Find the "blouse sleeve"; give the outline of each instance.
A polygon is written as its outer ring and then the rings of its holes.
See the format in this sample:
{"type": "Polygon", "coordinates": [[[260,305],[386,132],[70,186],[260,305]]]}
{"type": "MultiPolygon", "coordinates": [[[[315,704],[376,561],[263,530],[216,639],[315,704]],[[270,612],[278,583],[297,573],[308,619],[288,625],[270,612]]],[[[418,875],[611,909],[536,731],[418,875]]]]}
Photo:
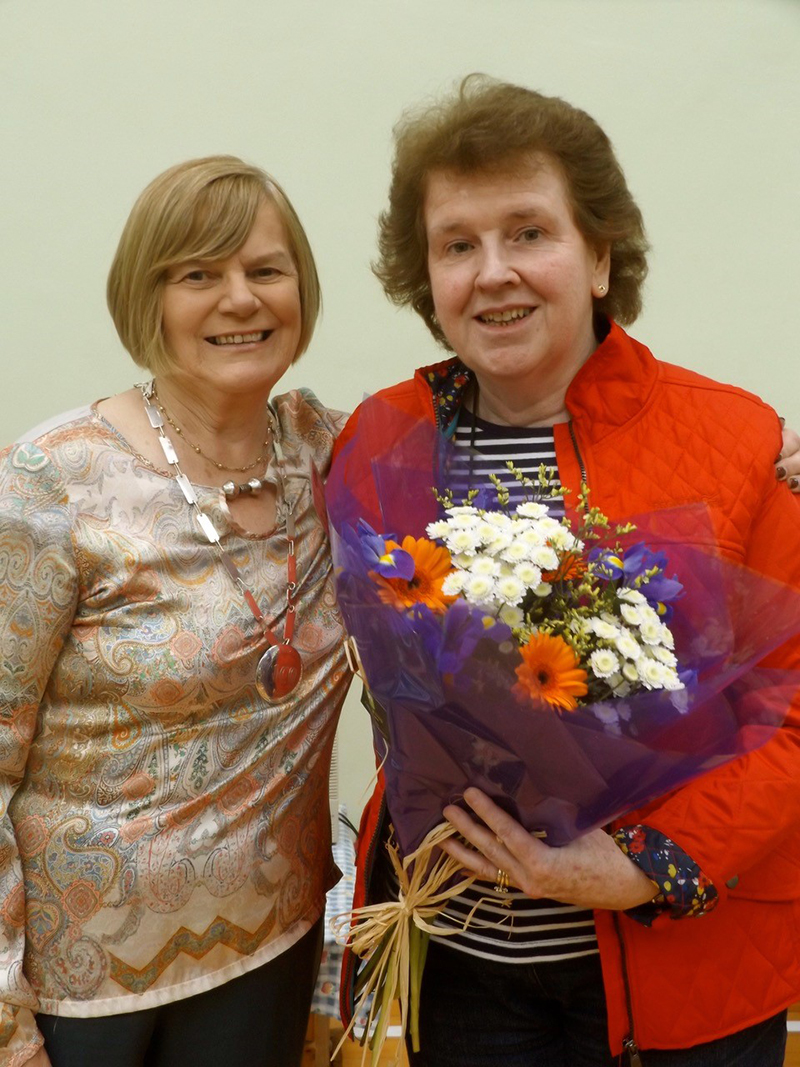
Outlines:
{"type": "Polygon", "coordinates": [[[0,1066],[17,1067],[31,1057],[42,1042],[35,1023],[36,998],[23,972],[25,933],[25,896],[20,859],[8,808],[24,776],[29,749],[36,731],[38,709],[52,669],[74,617],[78,595],[78,583],[66,490],[51,458],[35,444],[21,444],[0,453],[0,1066]]]}

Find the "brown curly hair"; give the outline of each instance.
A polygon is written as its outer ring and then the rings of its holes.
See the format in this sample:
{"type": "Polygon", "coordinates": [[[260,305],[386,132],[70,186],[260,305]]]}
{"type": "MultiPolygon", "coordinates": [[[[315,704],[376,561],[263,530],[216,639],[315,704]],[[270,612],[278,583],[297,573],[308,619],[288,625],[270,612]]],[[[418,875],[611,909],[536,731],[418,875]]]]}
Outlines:
{"type": "Polygon", "coordinates": [[[445,171],[460,174],[511,173],[535,153],[551,158],[565,178],[576,224],[589,245],[600,251],[610,247],[609,293],[595,301],[595,309],[625,325],[632,323],[642,309],[642,286],[647,273],[646,253],[649,247],[640,210],[633,199],[608,137],[591,116],[560,99],[476,73],[463,78],[457,93],[404,115],[394,129],[395,147],[388,207],[379,217],[379,257],[372,267],[389,298],[398,306],[411,306],[423,319],[436,340],[446,348],[450,347],[437,321],[428,273],[424,204],[428,177],[434,172],[445,171]]]}

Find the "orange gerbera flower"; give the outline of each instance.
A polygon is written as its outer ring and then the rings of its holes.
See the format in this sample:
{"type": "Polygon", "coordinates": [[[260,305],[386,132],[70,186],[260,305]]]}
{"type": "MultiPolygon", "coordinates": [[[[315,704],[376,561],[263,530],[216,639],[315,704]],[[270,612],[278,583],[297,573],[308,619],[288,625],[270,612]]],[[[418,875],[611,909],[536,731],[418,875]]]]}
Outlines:
{"type": "Polygon", "coordinates": [[[516,669],[518,681],[513,690],[517,695],[523,696],[527,695],[567,711],[573,711],[577,706],[577,698],[586,695],[588,691],[586,683],[587,673],[578,666],[578,660],[574,651],[561,637],[544,634],[535,634],[521,650],[523,661],[516,669]]]}
{"type": "Polygon", "coordinates": [[[424,538],[416,539],[407,535],[400,546],[391,540],[386,540],[386,551],[390,552],[394,548],[400,548],[411,555],[415,563],[414,575],[410,580],[378,578],[378,591],[382,602],[401,608],[410,607],[417,603],[422,603],[435,612],[443,612],[457,597],[442,594],[442,581],[453,569],[449,551],[424,538]]]}
{"type": "Polygon", "coordinates": [[[558,568],[553,571],[544,572],[542,576],[544,582],[553,583],[564,580],[575,580],[580,578],[585,574],[587,567],[586,561],[579,553],[569,552],[560,560],[558,568]]]}

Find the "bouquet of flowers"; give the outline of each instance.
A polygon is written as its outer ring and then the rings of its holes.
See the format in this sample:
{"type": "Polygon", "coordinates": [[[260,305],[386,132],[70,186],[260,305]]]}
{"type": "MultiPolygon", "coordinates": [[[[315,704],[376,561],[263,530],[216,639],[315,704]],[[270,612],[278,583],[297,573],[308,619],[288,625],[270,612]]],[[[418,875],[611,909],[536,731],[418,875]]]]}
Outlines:
{"type": "Polygon", "coordinates": [[[428,426],[407,422],[375,401],[362,406],[358,435],[346,446],[328,481],[327,496],[339,602],[364,666],[396,844],[391,859],[402,890],[403,903],[361,909],[351,935],[355,950],[369,958],[364,992],[379,992],[374,1010],[386,1021],[385,998],[398,992],[415,1031],[414,1007],[425,938],[449,893],[463,890],[457,863],[432,851],[447,831],[440,826],[442,808],[476,784],[526,827],[557,846],[653,799],[705,771],[764,743],[780,724],[798,683],[755,666],[795,631],[799,598],[792,591],[726,562],[716,553],[709,519],[703,508],[682,508],[614,525],[580,491],[569,518],[558,519],[544,472],[536,483],[515,472],[526,499],[515,505],[501,482],[456,501],[447,484],[460,483],[464,457],[428,426]]]}

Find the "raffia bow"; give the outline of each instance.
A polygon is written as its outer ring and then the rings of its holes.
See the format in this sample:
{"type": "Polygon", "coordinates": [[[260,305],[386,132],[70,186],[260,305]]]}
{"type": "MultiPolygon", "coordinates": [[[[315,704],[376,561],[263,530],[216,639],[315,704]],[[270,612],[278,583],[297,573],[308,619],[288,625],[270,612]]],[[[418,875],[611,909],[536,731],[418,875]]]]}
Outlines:
{"type": "MultiPolygon", "coordinates": [[[[456,832],[451,825],[443,823],[429,832],[417,850],[401,861],[396,845],[388,844],[389,855],[399,886],[398,900],[360,907],[337,917],[334,926],[338,941],[349,945],[358,956],[366,961],[357,981],[357,1001],[353,1017],[334,1053],[334,1057],[359,1017],[369,1009],[361,1042],[364,1047],[361,1063],[365,1066],[369,1052],[372,1067],[378,1064],[387,1037],[392,1000],[399,1000],[401,1030],[410,1033],[413,1051],[419,1051],[419,1004],[422,975],[430,933],[443,937],[457,933],[470,922],[475,909],[465,919],[463,926],[447,930],[432,925],[448,900],[467,889],[477,879],[473,874],[453,881],[463,871],[462,865],[438,847],[456,832]]],[[[399,1064],[402,1048],[400,1044],[391,1064],[395,1067],[399,1064]]]]}

